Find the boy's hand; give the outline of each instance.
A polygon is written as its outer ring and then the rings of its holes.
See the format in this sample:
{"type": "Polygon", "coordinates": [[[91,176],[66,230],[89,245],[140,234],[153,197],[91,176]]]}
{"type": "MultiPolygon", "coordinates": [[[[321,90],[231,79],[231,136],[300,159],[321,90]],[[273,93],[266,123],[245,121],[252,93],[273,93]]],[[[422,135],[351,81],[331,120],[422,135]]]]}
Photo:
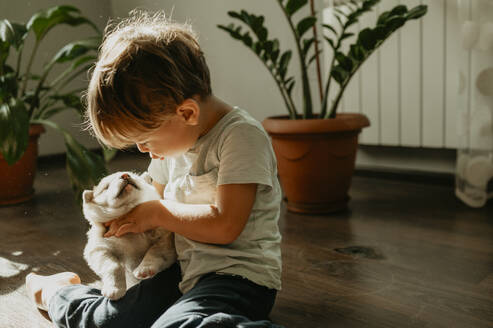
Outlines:
{"type": "Polygon", "coordinates": [[[157,200],[143,203],[137,206],[124,216],[120,218],[104,223],[104,227],[109,227],[107,232],[103,236],[107,238],[113,236],[119,237],[128,233],[141,233],[155,228],[159,226],[159,211],[162,207],[161,203],[157,200]]]}

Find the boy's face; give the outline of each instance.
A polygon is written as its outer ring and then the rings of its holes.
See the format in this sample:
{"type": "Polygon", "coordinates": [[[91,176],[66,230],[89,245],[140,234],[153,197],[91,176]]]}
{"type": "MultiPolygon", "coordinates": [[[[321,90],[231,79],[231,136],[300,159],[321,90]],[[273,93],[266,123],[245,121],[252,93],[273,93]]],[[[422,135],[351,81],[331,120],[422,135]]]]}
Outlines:
{"type": "Polygon", "coordinates": [[[142,139],[137,141],[136,145],[140,151],[149,153],[150,157],[154,159],[163,159],[166,157],[171,157],[178,156],[183,154],[193,147],[199,136],[200,132],[198,128],[198,112],[191,111],[186,109],[178,109],[175,115],[161,124],[159,128],[147,135],[142,139]]]}

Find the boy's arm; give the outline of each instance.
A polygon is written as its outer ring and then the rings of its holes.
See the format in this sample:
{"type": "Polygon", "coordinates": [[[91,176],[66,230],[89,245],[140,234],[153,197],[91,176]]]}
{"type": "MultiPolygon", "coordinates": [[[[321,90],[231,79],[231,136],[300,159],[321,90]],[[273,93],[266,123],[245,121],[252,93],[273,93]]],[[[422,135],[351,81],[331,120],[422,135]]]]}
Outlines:
{"type": "Polygon", "coordinates": [[[166,185],[161,185],[163,184],[158,183],[155,181],[152,182],[152,183],[154,187],[162,199],[164,198],[164,190],[166,185]]]}
{"type": "Polygon", "coordinates": [[[216,204],[185,204],[167,200],[152,201],[141,204],[121,219],[112,222],[106,237],[113,235],[119,236],[131,232],[140,232],[159,227],[172,231],[193,240],[206,243],[223,244],[232,243],[241,233],[250,215],[256,197],[257,184],[227,184],[218,186],[216,198],[216,204]]]}

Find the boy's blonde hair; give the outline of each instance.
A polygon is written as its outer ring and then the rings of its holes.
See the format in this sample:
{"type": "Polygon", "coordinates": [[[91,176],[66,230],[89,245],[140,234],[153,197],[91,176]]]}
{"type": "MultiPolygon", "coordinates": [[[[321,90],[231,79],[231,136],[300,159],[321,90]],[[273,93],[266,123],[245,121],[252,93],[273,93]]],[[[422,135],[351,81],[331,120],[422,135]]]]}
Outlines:
{"type": "Polygon", "coordinates": [[[171,115],[175,113],[176,107],[186,99],[196,95],[202,98],[211,95],[209,70],[195,34],[189,25],[175,23],[166,18],[163,12],[159,12],[152,15],[143,11],[133,11],[128,18],[115,25],[111,23],[107,26],[97,62],[93,70],[85,100],[87,105],[86,120],[99,140],[106,145],[117,148],[123,148],[132,144],[155,129],[171,115]]]}

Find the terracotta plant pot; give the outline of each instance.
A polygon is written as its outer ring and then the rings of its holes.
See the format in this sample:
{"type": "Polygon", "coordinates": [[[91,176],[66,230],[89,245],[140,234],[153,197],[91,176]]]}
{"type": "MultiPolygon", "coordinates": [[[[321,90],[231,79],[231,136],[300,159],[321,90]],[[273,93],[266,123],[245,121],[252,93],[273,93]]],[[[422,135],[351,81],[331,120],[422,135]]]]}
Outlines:
{"type": "Polygon", "coordinates": [[[14,164],[9,166],[2,156],[0,154],[0,179],[1,183],[0,194],[0,205],[14,204],[26,201],[32,198],[34,191],[33,186],[36,169],[38,150],[38,139],[41,133],[45,131],[42,125],[36,125],[30,125],[29,136],[29,143],[26,151],[19,161],[14,164]]]}
{"type": "Polygon", "coordinates": [[[322,213],[328,213],[346,209],[349,198],[348,194],[354,169],[359,135],[361,129],[370,125],[368,118],[361,114],[341,113],[334,119],[289,120],[287,116],[281,116],[266,118],[262,123],[266,131],[271,135],[274,150],[277,158],[280,181],[287,200],[287,207],[289,211],[311,214],[322,213]]]}

